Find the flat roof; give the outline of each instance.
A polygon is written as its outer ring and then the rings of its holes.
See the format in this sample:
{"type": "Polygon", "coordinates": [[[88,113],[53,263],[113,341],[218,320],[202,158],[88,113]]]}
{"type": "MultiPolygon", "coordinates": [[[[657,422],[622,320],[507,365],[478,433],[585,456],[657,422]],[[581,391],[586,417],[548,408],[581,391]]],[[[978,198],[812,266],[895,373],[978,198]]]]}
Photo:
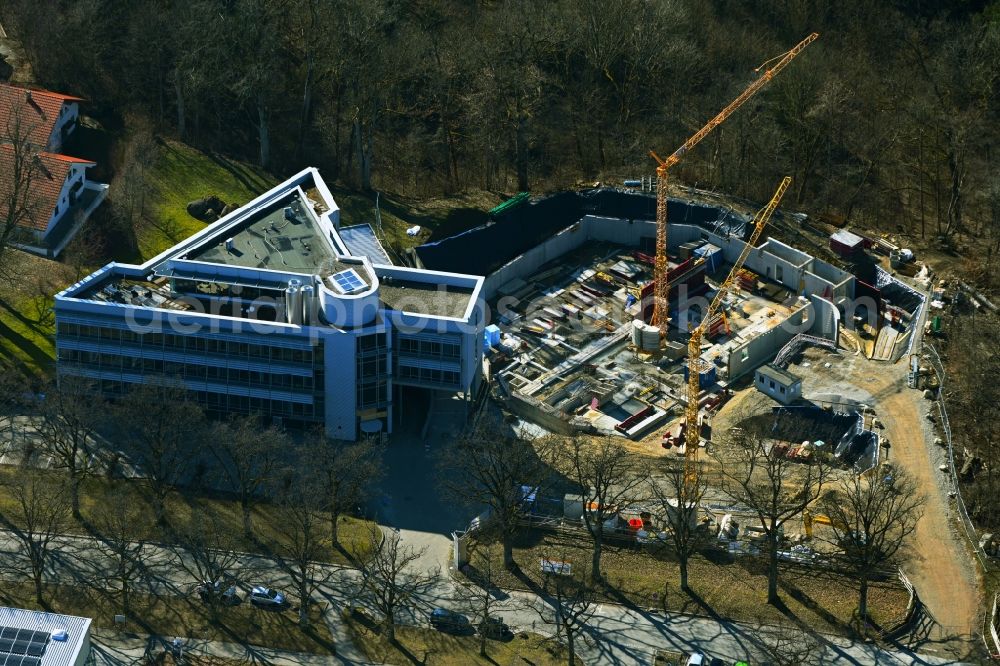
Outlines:
{"type": "Polygon", "coordinates": [[[392,261],[379,241],[372,227],[367,223],[346,227],[341,227],[338,231],[339,235],[346,246],[351,255],[366,256],[374,263],[393,265],[392,261]]]}
{"type": "Polygon", "coordinates": [[[315,274],[323,263],[334,259],[328,240],[323,237],[316,225],[308,203],[295,190],[252,216],[236,229],[231,229],[187,253],[185,259],[236,266],[315,274]]]}
{"type": "Polygon", "coordinates": [[[767,364],[758,368],[757,372],[764,376],[779,382],[783,385],[788,386],[801,381],[801,378],[788,371],[771,364],[767,364]]]}
{"type": "Polygon", "coordinates": [[[407,280],[396,277],[388,278],[382,277],[379,292],[381,301],[389,308],[396,311],[440,317],[463,318],[475,289],[439,284],[407,280]]]}
{"type": "Polygon", "coordinates": [[[855,247],[863,243],[864,239],[860,236],[852,232],[842,229],[831,234],[830,239],[849,247],[855,247]]]}
{"type": "MultiPolygon", "coordinates": [[[[0,607],[0,626],[7,629],[24,630],[48,633],[50,637],[45,644],[44,654],[40,657],[40,666],[66,666],[76,663],[91,625],[91,618],[65,615],[56,613],[7,607],[0,607]],[[65,632],[65,639],[56,640],[50,636],[65,632]]],[[[0,651],[0,662],[9,654],[0,651]]],[[[22,655],[11,655],[20,661],[22,655]]]]}

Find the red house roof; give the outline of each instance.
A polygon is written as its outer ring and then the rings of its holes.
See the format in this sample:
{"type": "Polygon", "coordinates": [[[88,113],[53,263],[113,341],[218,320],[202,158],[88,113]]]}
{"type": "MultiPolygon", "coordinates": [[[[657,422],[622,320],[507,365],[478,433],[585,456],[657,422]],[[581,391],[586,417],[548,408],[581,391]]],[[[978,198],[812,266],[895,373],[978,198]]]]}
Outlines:
{"type": "Polygon", "coordinates": [[[30,143],[40,148],[45,148],[58,120],[63,103],[83,101],[81,98],[43,90],[31,90],[0,83],[0,137],[5,137],[13,131],[19,121],[21,125],[20,133],[28,135],[30,143]]]}
{"type": "MultiPolygon", "coordinates": [[[[74,164],[95,165],[92,161],[46,152],[37,153],[37,162],[30,175],[29,218],[23,221],[22,225],[44,232],[58,202],[64,184],[74,164]]],[[[14,189],[14,149],[9,145],[2,145],[0,149],[0,211],[6,210],[14,189]]]]}

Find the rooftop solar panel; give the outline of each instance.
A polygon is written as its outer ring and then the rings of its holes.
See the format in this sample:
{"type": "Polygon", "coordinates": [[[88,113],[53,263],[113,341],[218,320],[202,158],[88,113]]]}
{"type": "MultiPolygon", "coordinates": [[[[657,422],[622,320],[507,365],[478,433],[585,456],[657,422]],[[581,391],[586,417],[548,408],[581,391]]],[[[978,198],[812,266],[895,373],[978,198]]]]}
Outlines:
{"type": "Polygon", "coordinates": [[[354,269],[348,269],[334,274],[330,277],[339,290],[346,294],[351,294],[355,292],[364,290],[366,286],[365,282],[360,278],[354,269]]]}
{"type": "Polygon", "coordinates": [[[51,636],[49,632],[4,626],[0,626],[0,666],[39,666],[51,636]]]}

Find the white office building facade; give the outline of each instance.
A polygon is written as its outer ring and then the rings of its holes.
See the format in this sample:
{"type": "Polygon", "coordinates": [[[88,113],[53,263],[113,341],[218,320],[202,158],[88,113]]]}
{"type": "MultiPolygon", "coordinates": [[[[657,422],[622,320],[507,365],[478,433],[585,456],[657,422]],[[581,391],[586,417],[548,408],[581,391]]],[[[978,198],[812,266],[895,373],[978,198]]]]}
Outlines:
{"type": "Polygon", "coordinates": [[[107,396],[119,395],[138,383],[167,384],[188,390],[208,411],[221,414],[261,414],[284,424],[302,426],[322,425],[329,436],[353,441],[363,432],[391,432],[404,387],[463,394],[469,400],[480,387],[485,310],[481,296],[483,277],[394,266],[368,225],[341,228],[340,211],[316,169],[305,170],[143,265],[109,264],[55,296],[57,364],[59,377],[84,377],[107,396]]]}

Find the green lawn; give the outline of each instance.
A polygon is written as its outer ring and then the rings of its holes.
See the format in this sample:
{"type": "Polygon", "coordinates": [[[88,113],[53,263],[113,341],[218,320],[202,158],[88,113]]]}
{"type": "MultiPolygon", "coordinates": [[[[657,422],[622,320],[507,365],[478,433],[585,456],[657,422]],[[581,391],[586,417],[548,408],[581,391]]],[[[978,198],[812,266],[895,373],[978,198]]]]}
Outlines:
{"type": "MultiPolygon", "coordinates": [[[[715,615],[742,621],[772,623],[796,622],[824,631],[848,634],[858,599],[856,582],[849,577],[820,569],[809,569],[784,565],[779,578],[780,596],[786,607],[784,611],[765,603],[767,586],[766,563],[754,558],[730,558],[722,553],[712,554],[711,559],[698,555],[689,562],[689,582],[694,594],[683,593],[678,586],[678,564],[667,555],[658,556],[641,549],[605,544],[601,565],[607,582],[599,594],[609,601],[634,603],[641,606],[663,608],[669,611],[715,615]]],[[[492,548],[493,570],[499,573],[497,584],[504,589],[542,587],[544,583],[539,564],[542,558],[590,565],[591,549],[589,540],[574,535],[525,530],[515,541],[514,557],[522,571],[517,576],[503,569],[501,548],[492,548]]],[[[872,583],[869,592],[869,611],[876,622],[889,627],[905,615],[908,593],[895,578],[872,583]]],[[[476,564],[487,550],[473,548],[472,565],[476,564]]]]}
{"type": "Polygon", "coordinates": [[[12,252],[8,255],[18,279],[13,283],[0,283],[0,370],[7,362],[29,374],[42,375],[52,371],[54,360],[54,318],[51,310],[54,294],[74,281],[72,269],[64,265],[20,252],[12,252]]]}
{"type": "Polygon", "coordinates": [[[273,177],[260,169],[213,154],[203,152],[182,143],[166,139],[161,141],[151,179],[151,200],[148,211],[149,221],[139,233],[138,244],[142,260],[148,259],[204,228],[206,224],[188,215],[186,208],[189,202],[214,194],[228,203],[243,205],[277,183],[273,177]]]}

